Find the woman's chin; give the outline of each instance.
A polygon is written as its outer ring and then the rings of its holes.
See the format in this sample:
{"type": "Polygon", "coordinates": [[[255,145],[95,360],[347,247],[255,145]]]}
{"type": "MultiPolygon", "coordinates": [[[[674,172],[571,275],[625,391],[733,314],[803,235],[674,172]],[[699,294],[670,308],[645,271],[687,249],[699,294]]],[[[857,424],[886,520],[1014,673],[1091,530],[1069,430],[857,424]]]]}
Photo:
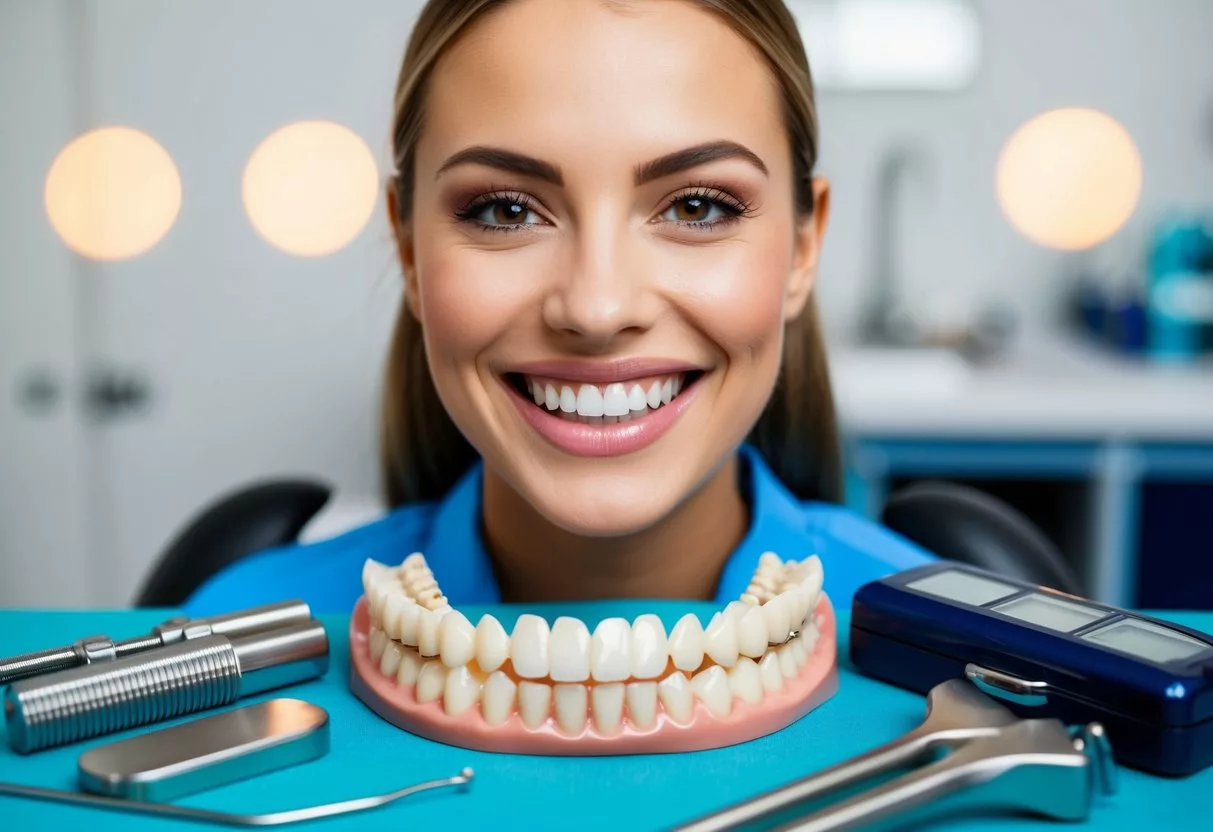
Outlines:
{"type": "Polygon", "coordinates": [[[561,489],[559,493],[536,495],[535,505],[552,524],[571,534],[587,537],[621,537],[641,532],[655,525],[670,514],[677,505],[679,494],[659,488],[625,487],[605,487],[601,485],[583,490],[572,486],[561,489]]]}

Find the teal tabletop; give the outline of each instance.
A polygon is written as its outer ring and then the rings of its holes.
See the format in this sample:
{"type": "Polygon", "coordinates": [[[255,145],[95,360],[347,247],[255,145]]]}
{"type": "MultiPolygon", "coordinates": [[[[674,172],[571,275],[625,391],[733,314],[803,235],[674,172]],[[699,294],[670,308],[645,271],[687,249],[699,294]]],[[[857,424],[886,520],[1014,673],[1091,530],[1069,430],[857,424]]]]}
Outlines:
{"type": "MultiPolygon", "coordinates": [[[[474,781],[466,791],[447,789],[414,796],[370,812],[309,822],[303,827],[318,830],[393,829],[661,830],[669,828],[869,750],[913,728],[924,716],[925,698],[859,676],[846,664],[848,616],[844,609],[838,615],[842,668],[840,690],[829,702],[775,735],[725,749],[668,755],[568,758],[504,755],[463,750],[412,736],[382,721],[349,693],[346,616],[322,617],[332,640],[332,667],[323,679],[245,700],[241,704],[284,695],[305,700],[326,709],[331,717],[331,750],[319,760],[181,799],[180,804],[237,812],[269,812],[387,792],[413,783],[456,775],[464,766],[474,769],[474,781]]],[[[1213,768],[1184,779],[1164,779],[1122,769],[1118,794],[1097,798],[1089,820],[1078,825],[997,814],[947,818],[926,828],[1037,831],[1052,828],[1118,830],[1208,830],[1213,768]]],[[[87,612],[0,611],[0,657],[57,645],[97,633],[122,638],[143,634],[171,614],[165,611],[87,612]]],[[[122,830],[219,828],[197,824],[0,796],[0,830],[57,829],[122,830]]],[[[0,782],[76,790],[76,760],[86,749],[138,733],[131,731],[21,757],[0,742],[0,782]]],[[[712,608],[669,602],[563,605],[559,612],[576,614],[588,622],[610,615],[632,616],[654,611],[670,624],[687,611],[710,613],[712,608]]],[[[1213,629],[1213,613],[1159,616],[1205,630],[1213,629]]],[[[488,607],[465,610],[475,618],[490,611],[505,621],[518,612],[488,607]]]]}

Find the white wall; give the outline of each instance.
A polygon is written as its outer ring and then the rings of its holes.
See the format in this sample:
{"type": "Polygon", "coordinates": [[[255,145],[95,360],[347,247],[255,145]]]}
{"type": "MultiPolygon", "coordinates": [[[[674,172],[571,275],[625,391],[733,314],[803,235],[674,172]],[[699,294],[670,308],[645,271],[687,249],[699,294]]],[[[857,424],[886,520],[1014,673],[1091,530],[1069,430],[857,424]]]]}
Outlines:
{"type": "MultiPolygon", "coordinates": [[[[99,603],[120,603],[168,535],[205,502],[224,490],[263,476],[300,473],[327,477],[352,501],[375,499],[375,408],[383,346],[397,294],[395,266],[382,212],[351,248],[331,258],[303,262],[273,251],[254,235],[239,209],[238,172],[251,148],[275,127],[300,118],[334,118],[357,129],[386,167],[391,88],[418,0],[200,0],[162,5],[126,0],[93,0],[77,7],[99,11],[94,48],[85,122],[142,125],[173,150],[187,188],[182,217],[165,243],[143,259],[114,267],[83,264],[88,338],[80,357],[132,362],[152,373],[157,408],[150,418],[97,429],[93,446],[96,513],[89,546],[99,603]]],[[[926,151],[932,171],[899,211],[904,231],[897,259],[907,292],[917,298],[995,293],[1037,321],[1053,313],[1067,260],[1019,238],[999,216],[992,176],[1001,143],[1018,124],[1048,107],[1079,105],[1101,108],[1125,124],[1146,160],[1142,209],[1118,242],[1130,257],[1149,222],[1169,206],[1213,203],[1213,1],[1193,0],[979,0],[985,57],[974,88],[955,95],[821,93],[822,171],[834,180],[833,219],[824,255],[820,294],[829,329],[843,335],[859,314],[871,267],[875,162],[889,145],[908,140],[926,151]]],[[[26,224],[14,234],[47,236],[34,178],[28,193],[0,192],[1,215],[26,224]]],[[[39,566],[14,551],[0,551],[0,574],[39,566]]],[[[1,0],[0,26],[31,6],[1,0]]],[[[0,278],[13,268],[0,250],[0,278]]],[[[28,164],[46,166],[55,148],[28,164]]]]}
{"type": "Polygon", "coordinates": [[[820,295],[824,315],[833,333],[844,334],[853,326],[868,285],[872,262],[875,162],[883,151],[897,142],[909,142],[925,150],[931,170],[900,207],[904,241],[897,260],[909,296],[923,300],[940,295],[997,293],[1034,321],[1051,316],[1071,258],[1039,248],[1014,232],[1001,216],[994,196],[994,167],[1003,141],[1019,124],[1041,111],[1062,106],[1093,106],[1116,118],[1136,140],[1144,161],[1144,183],[1139,212],[1097,257],[1100,262],[1138,257],[1147,226],[1176,205],[1213,207],[1213,2],[1199,0],[975,0],[982,22],[985,56],[973,88],[957,95],[820,94],[819,106],[822,129],[821,172],[834,179],[833,221],[823,256],[820,295]]]}

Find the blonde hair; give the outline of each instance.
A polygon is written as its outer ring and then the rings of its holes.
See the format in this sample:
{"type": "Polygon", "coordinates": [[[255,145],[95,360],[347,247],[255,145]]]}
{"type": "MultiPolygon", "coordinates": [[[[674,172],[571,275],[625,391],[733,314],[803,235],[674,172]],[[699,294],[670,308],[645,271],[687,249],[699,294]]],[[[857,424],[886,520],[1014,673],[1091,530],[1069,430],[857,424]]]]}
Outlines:
{"type": "MultiPolygon", "coordinates": [[[[441,498],[479,457],[446,412],[432,381],[426,358],[421,325],[406,303],[402,303],[390,345],[383,398],[381,450],[381,474],[385,496],[390,506],[441,498]]],[[[800,498],[836,502],[842,499],[842,477],[835,412],[815,300],[811,297],[801,316],[786,324],[781,369],[774,391],[748,438],[788,489],[800,498]]],[[[717,15],[764,54],[781,89],[793,160],[795,208],[802,217],[814,211],[813,173],[818,153],[818,124],[810,70],[794,20],[781,0],[686,0],[717,15]]],[[[396,87],[393,132],[395,174],[389,184],[401,225],[409,220],[412,208],[415,147],[423,126],[426,81],[441,55],[476,21],[511,0],[430,0],[419,16],[408,45],[396,87]]]]}

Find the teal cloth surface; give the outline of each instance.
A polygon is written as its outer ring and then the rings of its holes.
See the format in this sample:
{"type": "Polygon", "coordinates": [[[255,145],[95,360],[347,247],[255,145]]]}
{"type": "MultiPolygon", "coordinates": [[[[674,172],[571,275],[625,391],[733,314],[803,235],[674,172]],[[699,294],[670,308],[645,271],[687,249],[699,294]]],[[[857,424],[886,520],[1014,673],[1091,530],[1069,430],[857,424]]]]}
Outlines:
{"type": "MultiPolygon", "coordinates": [[[[841,687],[834,699],[778,734],[730,748],[686,754],[598,758],[560,758],[497,755],[464,750],[413,737],[380,720],[348,692],[347,617],[323,616],[332,642],[332,666],[323,680],[243,700],[238,705],[282,695],[302,699],[325,708],[331,716],[331,753],[318,761],[180,800],[185,805],[240,812],[276,811],[390,791],[421,781],[455,775],[467,765],[477,772],[469,792],[447,789],[407,798],[385,808],[303,824],[303,828],[328,830],[395,829],[659,830],[668,828],[849,758],[890,740],[916,725],[924,715],[924,698],[862,677],[850,670],[845,659],[848,614],[839,611],[841,687]]],[[[1084,828],[1107,830],[1209,830],[1209,796],[1213,791],[1213,768],[1181,780],[1161,779],[1122,769],[1119,794],[1098,799],[1088,823],[1062,826],[1037,819],[987,815],[927,824],[932,829],[1029,830],[1084,828]]],[[[52,612],[0,611],[0,657],[66,643],[97,632],[120,638],[142,634],[169,616],[164,612],[52,612]]],[[[0,796],[0,830],[86,829],[90,832],[222,828],[0,796]]],[[[0,745],[0,781],[62,789],[76,789],[76,760],[86,749],[135,734],[128,732],[22,757],[0,745]]],[[[683,602],[561,605],[559,612],[577,614],[591,624],[608,615],[632,616],[653,611],[671,625],[689,606],[683,602]]],[[[1170,614],[1172,620],[1213,631],[1213,614],[1170,614]]],[[[518,609],[467,608],[473,621],[485,610],[497,614],[508,627],[518,609]]],[[[706,621],[714,606],[690,607],[706,621]]]]}

